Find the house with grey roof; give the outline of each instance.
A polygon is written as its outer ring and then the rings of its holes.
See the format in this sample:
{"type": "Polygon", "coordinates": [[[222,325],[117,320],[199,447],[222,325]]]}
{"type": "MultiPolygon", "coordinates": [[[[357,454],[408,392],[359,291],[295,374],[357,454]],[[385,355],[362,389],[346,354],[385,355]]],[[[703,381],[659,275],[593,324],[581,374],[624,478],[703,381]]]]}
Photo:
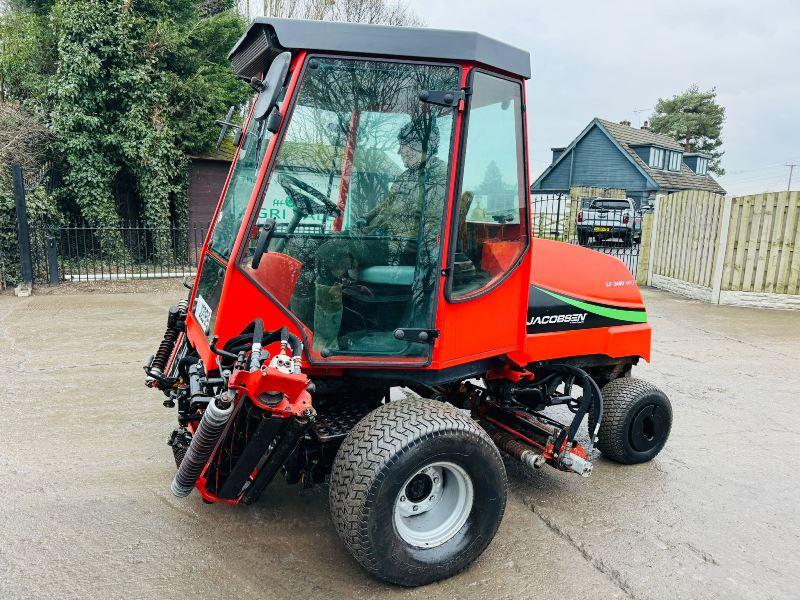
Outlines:
{"type": "Polygon", "coordinates": [[[552,148],[553,155],[552,162],[530,187],[533,193],[566,192],[577,186],[622,189],[640,205],[660,194],[666,194],[686,190],[702,190],[725,195],[725,191],[707,171],[710,157],[699,153],[687,153],[676,140],[668,136],[652,132],[646,124],[641,128],[631,127],[629,122],[615,123],[596,117],[567,147],[552,148]]]}

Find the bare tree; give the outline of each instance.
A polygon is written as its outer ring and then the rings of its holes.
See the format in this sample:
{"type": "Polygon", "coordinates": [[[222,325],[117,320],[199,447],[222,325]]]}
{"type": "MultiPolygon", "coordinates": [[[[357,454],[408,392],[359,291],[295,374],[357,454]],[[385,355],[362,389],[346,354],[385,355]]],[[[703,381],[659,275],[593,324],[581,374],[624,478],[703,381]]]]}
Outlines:
{"type": "Polygon", "coordinates": [[[401,0],[263,0],[263,14],[267,16],[286,18],[308,19],[403,26],[424,26],[424,21],[401,0]]]}
{"type": "Polygon", "coordinates": [[[27,112],[20,106],[11,102],[0,102],[0,171],[0,181],[2,176],[10,173],[10,166],[15,163],[23,166],[26,176],[34,178],[38,177],[50,157],[48,153],[54,141],[54,136],[47,124],[27,112]]]}

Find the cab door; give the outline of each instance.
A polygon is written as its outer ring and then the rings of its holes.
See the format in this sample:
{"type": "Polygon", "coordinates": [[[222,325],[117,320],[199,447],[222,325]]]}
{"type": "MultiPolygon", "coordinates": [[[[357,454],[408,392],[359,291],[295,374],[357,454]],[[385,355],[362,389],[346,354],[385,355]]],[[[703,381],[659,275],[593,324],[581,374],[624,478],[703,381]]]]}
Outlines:
{"type": "Polygon", "coordinates": [[[421,63],[317,55],[308,58],[266,189],[253,211],[239,258],[239,272],[291,316],[304,336],[311,363],[338,364],[425,365],[430,359],[431,347],[418,334],[431,329],[441,263],[442,224],[446,204],[450,155],[456,114],[453,107],[437,106],[419,100],[423,90],[457,90],[461,72],[457,65],[421,63]],[[272,228],[266,253],[256,252],[261,229],[265,224],[272,228]]]}
{"type": "Polygon", "coordinates": [[[440,303],[438,318],[443,334],[437,359],[441,368],[468,361],[514,351],[524,344],[524,323],[530,276],[530,221],[523,86],[521,81],[473,68],[469,78],[470,95],[462,156],[460,187],[454,202],[448,267],[444,301],[440,303]]]}

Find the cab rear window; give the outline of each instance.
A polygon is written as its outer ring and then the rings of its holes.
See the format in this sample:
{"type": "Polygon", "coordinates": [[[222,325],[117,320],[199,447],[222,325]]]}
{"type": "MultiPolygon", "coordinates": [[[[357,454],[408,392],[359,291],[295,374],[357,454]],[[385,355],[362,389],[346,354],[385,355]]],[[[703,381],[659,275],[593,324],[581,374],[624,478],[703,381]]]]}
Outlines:
{"type": "Polygon", "coordinates": [[[628,202],[624,200],[601,200],[599,201],[595,201],[591,204],[591,208],[599,209],[616,210],[624,210],[630,208],[630,206],[628,202]]]}

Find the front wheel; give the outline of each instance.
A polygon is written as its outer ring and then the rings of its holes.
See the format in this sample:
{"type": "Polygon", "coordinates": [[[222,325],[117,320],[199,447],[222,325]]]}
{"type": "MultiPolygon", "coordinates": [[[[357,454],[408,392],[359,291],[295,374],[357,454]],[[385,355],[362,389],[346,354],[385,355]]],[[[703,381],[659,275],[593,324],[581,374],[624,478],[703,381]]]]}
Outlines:
{"type": "Polygon", "coordinates": [[[414,586],[426,584],[455,575],[474,561],[494,537],[505,509],[506,497],[506,474],[499,451],[485,432],[469,417],[451,406],[435,401],[411,399],[391,402],[375,410],[356,425],[340,447],[333,465],[330,484],[330,504],[333,523],[339,535],[358,562],[377,577],[399,585],[414,586]]]}

